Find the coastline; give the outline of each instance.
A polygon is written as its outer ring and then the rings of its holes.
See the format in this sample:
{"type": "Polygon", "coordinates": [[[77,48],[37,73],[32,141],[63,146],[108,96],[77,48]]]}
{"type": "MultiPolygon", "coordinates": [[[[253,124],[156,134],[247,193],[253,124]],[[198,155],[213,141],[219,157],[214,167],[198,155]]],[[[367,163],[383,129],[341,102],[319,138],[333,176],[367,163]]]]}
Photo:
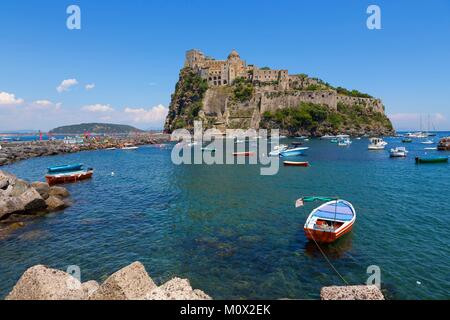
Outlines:
{"type": "Polygon", "coordinates": [[[0,143],[0,167],[6,165],[19,161],[37,157],[50,156],[83,151],[89,151],[100,150],[110,148],[119,148],[125,144],[130,143],[137,146],[164,143],[169,141],[169,135],[163,134],[155,134],[140,134],[135,136],[115,137],[111,137],[107,136],[103,137],[94,137],[81,144],[66,144],[63,140],[48,141],[14,142],[7,142],[0,143]]]}

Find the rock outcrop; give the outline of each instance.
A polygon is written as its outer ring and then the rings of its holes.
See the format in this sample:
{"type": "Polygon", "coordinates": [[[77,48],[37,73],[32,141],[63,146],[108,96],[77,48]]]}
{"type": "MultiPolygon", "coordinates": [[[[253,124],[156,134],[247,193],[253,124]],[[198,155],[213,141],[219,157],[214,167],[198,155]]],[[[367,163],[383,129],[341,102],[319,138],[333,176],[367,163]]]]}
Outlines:
{"type": "Polygon", "coordinates": [[[373,285],[368,286],[360,285],[354,286],[335,286],[325,287],[321,289],[321,293],[320,295],[322,300],[383,300],[385,299],[381,291],[377,286],[373,285]]]}
{"type": "Polygon", "coordinates": [[[0,229],[0,236],[6,234],[8,230],[18,229],[15,227],[11,228],[11,225],[17,226],[25,217],[29,218],[31,216],[61,210],[69,205],[65,200],[69,197],[69,193],[66,188],[58,187],[50,187],[47,183],[41,182],[34,182],[30,184],[23,180],[19,179],[13,175],[0,170],[0,222],[2,222],[0,229]]]}
{"type": "Polygon", "coordinates": [[[188,280],[184,279],[175,278],[158,287],[153,281],[147,273],[144,266],[139,262],[135,262],[130,265],[118,271],[106,279],[104,283],[100,285],[95,281],[90,281],[82,283],[67,273],[40,265],[32,267],[25,272],[5,299],[9,300],[211,300],[209,296],[200,290],[193,290],[188,280]]]}
{"type": "Polygon", "coordinates": [[[384,106],[381,100],[355,90],[351,91],[339,87],[335,88],[321,80],[302,76],[294,76],[290,78],[302,80],[291,81],[286,85],[280,85],[281,80],[267,82],[253,81],[249,79],[239,78],[226,85],[212,86],[191,68],[185,67],[180,72],[180,76],[173,95],[165,125],[165,132],[170,133],[179,128],[193,129],[193,120],[203,120],[203,128],[215,128],[223,131],[227,129],[281,129],[281,134],[292,135],[305,135],[318,136],[324,134],[341,134],[362,135],[367,134],[386,135],[395,134],[392,124],[385,114],[384,106]],[[317,118],[315,113],[305,111],[304,105],[326,110],[326,118],[317,118]],[[286,114],[282,109],[295,109],[297,115],[286,114]],[[298,118],[302,121],[291,121],[298,118]]]}

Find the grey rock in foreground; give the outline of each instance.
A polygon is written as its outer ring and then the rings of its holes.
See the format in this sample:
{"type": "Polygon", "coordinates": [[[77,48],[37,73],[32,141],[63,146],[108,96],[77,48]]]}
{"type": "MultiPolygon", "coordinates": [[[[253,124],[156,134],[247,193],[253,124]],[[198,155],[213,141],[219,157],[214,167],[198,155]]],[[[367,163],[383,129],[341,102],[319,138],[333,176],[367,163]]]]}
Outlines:
{"type": "Polygon", "coordinates": [[[130,265],[118,271],[106,279],[104,283],[100,285],[94,281],[90,281],[82,283],[65,272],[53,269],[40,265],[32,267],[25,272],[6,298],[8,300],[189,300],[209,300],[212,298],[200,290],[193,290],[188,280],[184,279],[175,278],[158,287],[153,281],[147,273],[144,266],[139,262],[135,262],[130,265]]]}
{"type": "Polygon", "coordinates": [[[373,285],[368,286],[362,285],[358,285],[354,286],[338,286],[322,287],[320,296],[322,300],[383,300],[385,299],[381,291],[377,286],[373,285]]]}
{"type": "Polygon", "coordinates": [[[6,172],[0,170],[0,221],[6,219],[13,214],[24,215],[33,215],[39,213],[53,211],[62,209],[68,205],[62,200],[70,195],[66,188],[59,187],[50,187],[47,183],[41,182],[35,182],[31,184],[23,180],[19,179],[15,176],[6,172]]]}

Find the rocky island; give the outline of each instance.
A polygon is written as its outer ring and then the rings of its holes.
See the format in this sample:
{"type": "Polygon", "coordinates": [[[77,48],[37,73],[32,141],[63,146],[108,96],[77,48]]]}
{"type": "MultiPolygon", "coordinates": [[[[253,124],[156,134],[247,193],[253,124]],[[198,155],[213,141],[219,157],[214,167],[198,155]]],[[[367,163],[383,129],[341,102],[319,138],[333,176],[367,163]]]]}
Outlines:
{"type": "Polygon", "coordinates": [[[384,106],[381,100],[361,92],[333,86],[319,79],[310,77],[305,74],[290,75],[288,70],[273,70],[267,67],[259,68],[244,61],[234,49],[225,60],[218,60],[205,56],[200,50],[191,50],[186,53],[186,59],[172,98],[165,124],[165,132],[170,133],[179,128],[192,129],[194,120],[202,120],[204,128],[215,128],[222,131],[226,129],[267,129],[278,128],[283,135],[295,136],[299,135],[320,136],[325,134],[376,135],[393,135],[394,131],[391,122],[385,114],[384,106]]]}

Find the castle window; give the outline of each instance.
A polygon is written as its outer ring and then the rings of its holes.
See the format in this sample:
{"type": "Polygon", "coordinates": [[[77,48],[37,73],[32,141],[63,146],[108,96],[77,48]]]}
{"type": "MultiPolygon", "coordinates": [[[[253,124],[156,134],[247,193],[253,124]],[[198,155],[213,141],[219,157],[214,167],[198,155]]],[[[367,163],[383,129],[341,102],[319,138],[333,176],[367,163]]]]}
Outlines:
{"type": "Polygon", "coordinates": [[[217,85],[217,81],[214,81],[214,85],[217,85]]]}
{"type": "Polygon", "coordinates": [[[223,84],[227,84],[227,80],[225,80],[224,79],[223,84]]]}

